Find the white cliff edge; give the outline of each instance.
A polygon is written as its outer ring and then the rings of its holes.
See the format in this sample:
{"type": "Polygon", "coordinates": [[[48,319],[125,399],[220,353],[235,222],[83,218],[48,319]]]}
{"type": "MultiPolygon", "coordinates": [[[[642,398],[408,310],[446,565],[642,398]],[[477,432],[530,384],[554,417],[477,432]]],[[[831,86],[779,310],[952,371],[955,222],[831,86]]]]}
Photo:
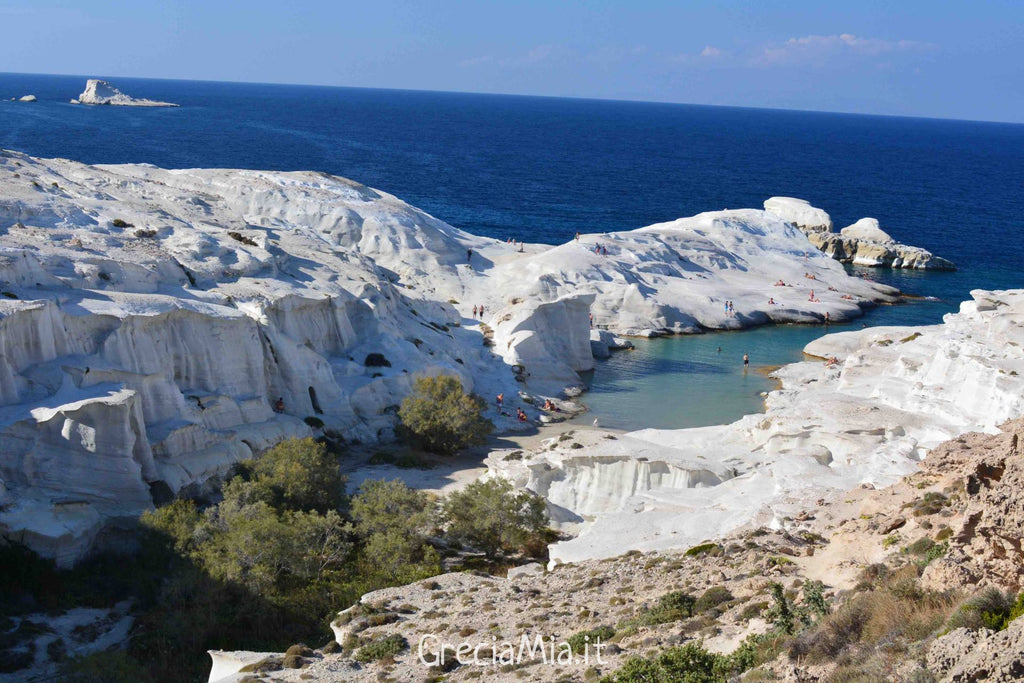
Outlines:
{"type": "Polygon", "coordinates": [[[841,262],[862,266],[894,268],[943,270],[955,270],[956,266],[946,259],[939,257],[924,249],[898,243],[880,227],[876,218],[863,218],[837,233],[833,232],[831,219],[827,213],[812,206],[804,200],[787,197],[773,197],[763,202],[766,210],[793,224],[805,233],[812,244],[826,254],[841,262]]]}
{"type": "Polygon", "coordinates": [[[138,99],[125,94],[108,82],[100,79],[88,79],[84,91],[75,99],[70,102],[74,104],[127,106],[146,107],[178,107],[178,104],[166,102],[150,100],[142,98],[138,99]]]}

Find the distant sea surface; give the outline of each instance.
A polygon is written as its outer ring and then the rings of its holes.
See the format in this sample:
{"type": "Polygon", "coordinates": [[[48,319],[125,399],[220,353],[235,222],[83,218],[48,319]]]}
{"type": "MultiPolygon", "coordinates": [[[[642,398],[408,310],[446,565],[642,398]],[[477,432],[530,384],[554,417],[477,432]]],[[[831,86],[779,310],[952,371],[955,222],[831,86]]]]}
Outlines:
{"type": "MultiPolygon", "coordinates": [[[[954,273],[906,273],[871,270],[871,276],[933,301],[878,309],[856,324],[935,324],[974,288],[1024,288],[1024,125],[686,105],[430,92],[111,78],[111,82],[129,95],[179,103],[181,108],[89,107],[67,103],[83,90],[87,76],[0,75],[0,147],[44,157],[64,157],[88,163],[148,163],[171,168],[208,167],[327,171],[390,192],[455,226],[481,235],[555,244],[571,240],[572,234],[630,229],[711,210],[760,206],[772,195],[798,196],[830,212],[837,230],[864,216],[875,217],[894,238],[953,260],[961,269],[954,273]],[[27,93],[38,96],[35,104],[7,101],[27,93]]],[[[603,421],[619,427],[673,427],[719,422],[759,408],[759,392],[771,387],[767,379],[737,372],[735,354],[750,350],[755,365],[799,361],[801,347],[824,329],[788,326],[741,334],[720,334],[645,343],[639,351],[599,364],[587,402],[603,421]],[[659,399],[683,387],[678,403],[659,399]]]]}

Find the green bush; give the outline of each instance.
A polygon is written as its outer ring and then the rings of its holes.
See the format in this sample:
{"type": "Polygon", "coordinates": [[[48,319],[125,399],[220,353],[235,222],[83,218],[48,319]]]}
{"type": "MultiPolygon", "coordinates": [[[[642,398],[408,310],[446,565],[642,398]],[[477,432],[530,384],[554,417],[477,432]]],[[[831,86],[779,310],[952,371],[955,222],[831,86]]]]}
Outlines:
{"type": "Polygon", "coordinates": [[[261,488],[267,489],[271,494],[271,503],[277,507],[298,510],[315,510],[321,512],[343,509],[347,501],[344,494],[345,480],[341,475],[337,458],[329,453],[325,445],[318,443],[311,438],[288,440],[280,443],[249,464],[252,479],[261,488]]]}
{"type": "Polygon", "coordinates": [[[720,555],[722,551],[719,545],[714,543],[706,543],[691,547],[683,555],[690,557],[698,557],[704,555],[720,555]]]}
{"type": "Polygon", "coordinates": [[[962,627],[973,629],[985,628],[998,631],[1003,629],[1009,622],[1010,613],[1021,604],[1019,599],[1015,605],[1012,594],[1005,594],[996,588],[990,587],[984,589],[963,603],[954,611],[946,625],[947,631],[962,627]]]}
{"type": "Polygon", "coordinates": [[[482,399],[465,393],[459,380],[455,376],[440,375],[417,378],[412,393],[403,400],[398,413],[401,423],[401,429],[408,438],[427,451],[443,454],[450,454],[466,447],[483,443],[494,428],[493,424],[481,415],[486,405],[482,399]]]}
{"type": "Polygon", "coordinates": [[[490,559],[496,557],[501,551],[520,548],[528,543],[531,538],[543,532],[547,525],[548,517],[544,500],[531,492],[514,489],[510,482],[502,478],[493,478],[473,482],[463,489],[450,494],[443,505],[442,516],[447,526],[448,535],[454,540],[483,551],[490,559]]]}
{"type": "Polygon", "coordinates": [[[400,480],[369,480],[363,483],[351,502],[351,514],[357,534],[366,537],[394,529],[404,529],[413,532],[426,532],[432,523],[432,505],[427,495],[422,491],[410,488],[400,480]]]}
{"type": "Polygon", "coordinates": [[[693,642],[664,650],[651,659],[632,657],[616,672],[601,679],[601,683],[721,683],[737,676],[753,666],[770,659],[774,656],[772,648],[765,646],[773,641],[767,636],[753,636],[745,640],[734,654],[726,656],[707,651],[701,643],[693,642]]]}
{"type": "Polygon", "coordinates": [[[606,625],[587,631],[577,633],[570,637],[566,641],[574,654],[583,654],[587,649],[588,645],[592,647],[596,642],[607,643],[615,634],[615,628],[606,625]]]}
{"type": "Polygon", "coordinates": [[[424,492],[412,489],[399,480],[385,481],[371,480],[364,483],[351,502],[351,513],[356,534],[364,541],[360,559],[365,574],[381,577],[388,584],[407,583],[441,573],[440,557],[435,549],[429,546],[425,539],[433,524],[433,504],[424,492]]]}
{"type": "Polygon", "coordinates": [[[693,616],[696,599],[692,596],[682,591],[672,591],[661,596],[655,606],[638,618],[639,625],[655,625],[677,621],[693,616]]]}
{"type": "Polygon", "coordinates": [[[733,600],[733,596],[729,590],[722,586],[715,586],[707,589],[696,601],[693,607],[694,613],[702,613],[722,603],[733,600]]]}
{"type": "Polygon", "coordinates": [[[403,636],[396,634],[392,634],[387,636],[378,638],[365,645],[358,650],[354,657],[357,661],[366,662],[374,661],[386,658],[392,658],[408,648],[408,642],[403,636]]]}

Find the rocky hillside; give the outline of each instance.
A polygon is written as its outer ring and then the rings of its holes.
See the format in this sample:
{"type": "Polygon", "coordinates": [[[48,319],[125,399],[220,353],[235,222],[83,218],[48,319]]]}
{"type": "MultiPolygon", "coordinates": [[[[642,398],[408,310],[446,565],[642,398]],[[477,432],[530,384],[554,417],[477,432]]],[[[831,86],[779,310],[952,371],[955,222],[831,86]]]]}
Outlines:
{"type": "MultiPolygon", "coordinates": [[[[630,670],[641,671],[638,661],[657,662],[691,642],[713,653],[743,653],[727,660],[732,673],[691,680],[800,681],[1012,681],[1024,675],[1024,619],[1013,619],[1024,610],[1024,601],[1012,602],[1024,583],[1022,541],[1024,420],[1016,420],[996,434],[969,433],[935,448],[920,470],[883,489],[865,485],[812,506],[783,521],[781,529],[756,528],[671,553],[631,553],[615,558],[561,565],[549,573],[539,566],[517,568],[507,578],[469,573],[444,575],[412,585],[373,592],[338,615],[329,647],[313,650],[297,646],[287,654],[214,652],[211,681],[394,680],[588,681],[611,675],[633,659],[630,670]],[[539,656],[510,659],[503,645],[512,641],[518,654],[523,635],[568,643],[575,653],[572,663],[543,661],[539,656]],[[594,652],[583,662],[584,644],[605,642],[599,663],[594,652]],[[467,649],[460,665],[457,648],[464,643],[477,652],[476,663],[467,649]],[[446,645],[446,666],[439,666],[439,655],[446,645]]],[[[686,671],[699,671],[700,657],[689,657],[686,671]]],[[[650,678],[619,678],[623,681],[655,680],[650,678]]]]}

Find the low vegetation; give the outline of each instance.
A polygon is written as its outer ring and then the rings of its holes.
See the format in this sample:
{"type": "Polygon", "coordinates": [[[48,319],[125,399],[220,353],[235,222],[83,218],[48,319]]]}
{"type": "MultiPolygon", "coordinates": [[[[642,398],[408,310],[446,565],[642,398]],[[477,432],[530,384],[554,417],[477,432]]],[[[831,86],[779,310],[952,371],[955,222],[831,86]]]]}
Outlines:
{"type": "Polygon", "coordinates": [[[440,454],[451,454],[466,447],[483,443],[494,428],[493,424],[481,415],[486,405],[480,397],[466,394],[457,377],[446,375],[419,377],[415,382],[413,391],[403,400],[398,413],[403,434],[411,441],[427,451],[440,454]]]}
{"type": "MultiPolygon", "coordinates": [[[[338,454],[312,439],[285,441],[257,459],[240,464],[222,488],[220,502],[204,507],[191,500],[177,500],[141,517],[141,547],[135,558],[101,557],[64,572],[19,545],[0,545],[0,563],[11,568],[2,591],[0,622],[26,609],[52,611],[78,606],[106,607],[127,598],[134,600],[137,628],[127,650],[70,661],[62,679],[79,683],[205,680],[208,669],[207,649],[282,651],[293,643],[322,641],[336,612],[371,590],[422,580],[442,572],[442,555],[478,554],[507,564],[538,550],[531,542],[544,534],[548,520],[542,501],[531,494],[516,491],[505,481],[484,482],[440,500],[395,481],[366,481],[352,498],[345,494],[345,480],[339,475],[338,454]]],[[[357,657],[371,661],[395,655],[408,645],[393,638],[363,644],[357,657]]],[[[302,653],[295,651],[289,664],[301,664],[302,653]]]]}

